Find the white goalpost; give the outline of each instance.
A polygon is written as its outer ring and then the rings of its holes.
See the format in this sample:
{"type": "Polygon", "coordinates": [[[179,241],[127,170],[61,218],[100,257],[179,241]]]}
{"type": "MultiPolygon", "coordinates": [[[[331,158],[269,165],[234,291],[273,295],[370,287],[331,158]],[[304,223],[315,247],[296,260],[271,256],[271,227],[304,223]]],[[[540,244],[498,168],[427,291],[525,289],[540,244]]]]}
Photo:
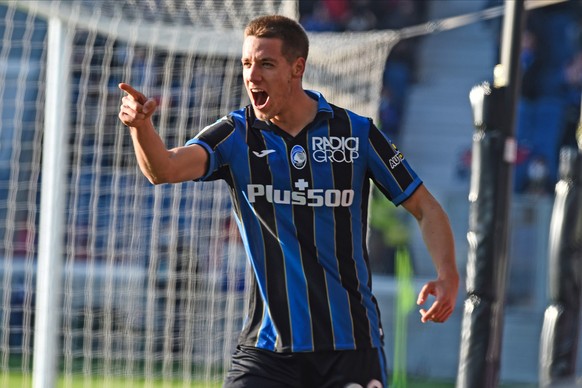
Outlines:
{"type": "Polygon", "coordinates": [[[62,241],[64,229],[64,215],[66,190],[65,181],[66,177],[65,173],[68,129],[67,110],[68,96],[61,92],[61,85],[68,85],[69,76],[70,37],[62,21],[57,18],[51,18],[48,23],[47,40],[50,49],[47,56],[46,92],[45,97],[45,125],[43,151],[44,159],[42,165],[43,185],[52,189],[41,191],[41,211],[39,231],[36,298],[37,302],[36,307],[33,386],[38,388],[51,386],[55,380],[58,343],[58,331],[60,316],[53,311],[58,308],[61,291],[62,259],[62,241]]]}
{"type": "MultiPolygon", "coordinates": [[[[260,14],[279,13],[298,19],[296,0],[91,1],[87,0],[0,1],[0,6],[0,312],[0,386],[7,386],[12,373],[33,379],[35,387],[52,387],[58,377],[68,386],[81,382],[103,386],[156,386],[157,382],[220,384],[244,318],[246,285],[250,274],[232,214],[228,189],[222,182],[153,186],[139,173],[127,131],[116,118],[122,94],[116,84],[127,82],[158,100],[160,106],[154,118],[156,128],[169,147],[180,145],[221,116],[248,103],[241,80],[240,52],[243,28],[249,20],[260,14]]],[[[387,55],[399,36],[392,31],[343,34],[310,34],[312,44],[304,85],[321,91],[329,100],[375,119],[379,103],[382,75],[387,55]]]]}

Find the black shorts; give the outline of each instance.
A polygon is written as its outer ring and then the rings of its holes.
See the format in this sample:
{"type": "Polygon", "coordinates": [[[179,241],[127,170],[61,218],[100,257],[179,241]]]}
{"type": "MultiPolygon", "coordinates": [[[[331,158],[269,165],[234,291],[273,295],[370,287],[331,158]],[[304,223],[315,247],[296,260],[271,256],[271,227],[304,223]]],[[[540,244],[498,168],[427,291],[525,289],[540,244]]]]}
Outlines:
{"type": "Polygon", "coordinates": [[[279,353],[247,346],[238,346],[232,358],[232,365],[225,380],[224,387],[231,388],[276,388],[280,387],[295,388],[325,387],[332,388],[356,387],[373,388],[386,387],[386,362],[383,350],[374,348],[357,350],[352,350],[313,352],[279,353]]]}

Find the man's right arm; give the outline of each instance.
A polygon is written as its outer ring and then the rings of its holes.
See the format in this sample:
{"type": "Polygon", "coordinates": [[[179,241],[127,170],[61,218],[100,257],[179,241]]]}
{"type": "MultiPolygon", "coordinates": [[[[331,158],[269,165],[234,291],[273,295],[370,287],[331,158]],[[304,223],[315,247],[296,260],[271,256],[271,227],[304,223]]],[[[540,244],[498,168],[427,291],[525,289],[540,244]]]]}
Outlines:
{"type": "Polygon", "coordinates": [[[122,83],[118,87],[127,94],[122,98],[122,103],[118,117],[122,123],[129,127],[134,149],[140,169],[150,182],[154,184],[183,182],[200,178],[205,174],[208,162],[208,154],[201,146],[195,145],[178,147],[168,150],[153,126],[151,118],[157,107],[155,99],[149,99],[128,84],[122,83]]]}

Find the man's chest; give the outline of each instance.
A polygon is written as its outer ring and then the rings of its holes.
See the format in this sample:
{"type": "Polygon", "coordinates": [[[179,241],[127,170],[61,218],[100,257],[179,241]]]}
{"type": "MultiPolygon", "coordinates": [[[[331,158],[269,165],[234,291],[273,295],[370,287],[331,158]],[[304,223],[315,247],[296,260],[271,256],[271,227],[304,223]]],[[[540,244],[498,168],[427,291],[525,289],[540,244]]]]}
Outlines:
{"type": "Polygon", "coordinates": [[[238,186],[250,203],[261,201],[283,205],[299,205],[311,207],[347,207],[352,205],[356,192],[361,186],[365,170],[365,163],[359,137],[320,136],[315,135],[288,139],[268,134],[255,141],[239,144],[239,160],[231,167],[246,172],[238,174],[238,186]]]}

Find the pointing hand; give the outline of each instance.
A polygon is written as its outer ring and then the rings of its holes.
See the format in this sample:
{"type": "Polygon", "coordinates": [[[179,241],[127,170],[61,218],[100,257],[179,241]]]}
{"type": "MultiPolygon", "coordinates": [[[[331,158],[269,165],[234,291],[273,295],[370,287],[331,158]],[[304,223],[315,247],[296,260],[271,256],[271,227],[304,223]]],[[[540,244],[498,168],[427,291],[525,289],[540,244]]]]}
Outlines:
{"type": "Polygon", "coordinates": [[[148,121],[157,108],[157,102],[152,98],[148,99],[145,95],[138,91],[128,84],[124,83],[120,83],[119,88],[127,94],[122,99],[122,104],[120,107],[120,111],[118,116],[122,123],[130,127],[140,127],[148,121]]]}

